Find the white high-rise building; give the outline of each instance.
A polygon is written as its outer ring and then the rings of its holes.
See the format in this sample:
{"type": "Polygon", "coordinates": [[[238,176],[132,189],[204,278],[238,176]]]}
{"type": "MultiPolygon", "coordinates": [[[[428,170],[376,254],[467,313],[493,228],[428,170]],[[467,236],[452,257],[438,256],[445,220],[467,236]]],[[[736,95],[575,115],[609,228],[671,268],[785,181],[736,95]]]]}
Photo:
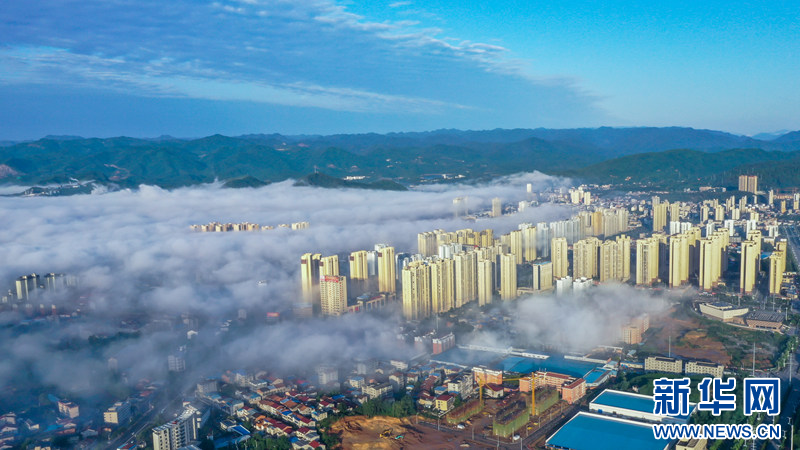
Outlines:
{"type": "Polygon", "coordinates": [[[197,422],[196,418],[198,411],[194,408],[190,406],[184,410],[182,414],[173,420],[153,429],[152,433],[153,443],[154,450],[175,450],[184,447],[197,440],[197,422]]]}
{"type": "Polygon", "coordinates": [[[569,275],[561,278],[556,279],[556,289],[555,287],[556,295],[559,296],[566,295],[572,292],[573,279],[569,275]]]}

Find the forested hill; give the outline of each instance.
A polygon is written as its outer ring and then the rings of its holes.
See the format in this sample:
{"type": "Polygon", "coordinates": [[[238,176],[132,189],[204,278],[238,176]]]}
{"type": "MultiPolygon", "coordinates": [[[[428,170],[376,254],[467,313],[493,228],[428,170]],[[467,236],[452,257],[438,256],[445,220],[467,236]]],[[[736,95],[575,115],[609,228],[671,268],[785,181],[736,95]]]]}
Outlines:
{"type": "MultiPolygon", "coordinates": [[[[784,168],[795,164],[796,151],[800,150],[799,132],[793,132],[772,140],[760,140],[716,131],[674,128],[607,128],[559,130],[529,129],[473,131],[441,130],[428,132],[315,136],[251,135],[232,137],[217,135],[196,139],[179,139],[166,136],[155,139],[117,138],[83,138],[71,136],[54,136],[30,142],[13,143],[0,147],[0,182],[30,185],[65,183],[72,179],[126,187],[142,184],[152,184],[169,188],[221,180],[231,187],[250,187],[291,178],[298,179],[315,172],[322,172],[335,178],[357,176],[368,186],[388,188],[416,183],[423,179],[483,179],[517,172],[537,170],[545,173],[562,174],[598,181],[643,180],[654,182],[698,180],[708,176],[731,177],[739,170],[758,170],[780,183],[795,183],[771,163],[780,162],[784,168]],[[394,183],[371,183],[391,179],[394,183]]],[[[323,184],[339,184],[326,179],[323,184]]]]}

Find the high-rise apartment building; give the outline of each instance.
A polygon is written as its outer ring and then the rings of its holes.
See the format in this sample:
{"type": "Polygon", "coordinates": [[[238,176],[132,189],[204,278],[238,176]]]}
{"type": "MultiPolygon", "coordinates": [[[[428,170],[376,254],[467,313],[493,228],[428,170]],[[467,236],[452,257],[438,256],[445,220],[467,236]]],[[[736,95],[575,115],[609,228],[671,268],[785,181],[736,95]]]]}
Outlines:
{"type": "Polygon", "coordinates": [[[724,230],[716,230],[712,235],[718,237],[720,244],[720,276],[728,271],[728,248],[730,244],[730,237],[729,233],[724,230]]]}
{"type": "Polygon", "coordinates": [[[47,291],[51,292],[55,292],[59,291],[67,286],[67,277],[63,274],[50,273],[44,276],[44,286],[47,291]]]}
{"type": "Polygon", "coordinates": [[[153,446],[154,450],[175,450],[187,446],[193,441],[197,440],[197,423],[196,418],[197,410],[192,407],[187,407],[181,415],[163,425],[156,427],[152,430],[153,446]]]}
{"type": "Polygon", "coordinates": [[[760,257],[760,253],[758,249],[759,244],[752,240],[747,240],[742,242],[741,247],[740,285],[740,293],[751,294],[754,289],[757,276],[760,257]]]}
{"type": "Polygon", "coordinates": [[[740,191],[752,193],[754,194],[757,193],[758,183],[758,176],[754,175],[740,175],[738,181],[738,187],[740,191]]]}
{"type": "Polygon", "coordinates": [[[306,253],[301,256],[301,278],[302,296],[303,302],[313,304],[317,302],[318,294],[318,289],[320,270],[319,264],[320,264],[321,255],[319,254],[306,253]]]}
{"type": "Polygon", "coordinates": [[[573,279],[584,278],[595,278],[599,275],[598,266],[598,255],[600,244],[599,238],[592,237],[576,241],[573,247],[573,279]]]}
{"type": "Polygon", "coordinates": [[[494,217],[500,217],[502,214],[502,200],[499,198],[493,198],[492,201],[492,207],[491,216],[494,217]]]}
{"type": "Polygon", "coordinates": [[[369,276],[368,256],[368,252],[364,250],[352,252],[349,257],[349,262],[350,276],[351,280],[356,281],[356,280],[363,281],[367,280],[369,276]]]}
{"type": "Polygon", "coordinates": [[[717,205],[714,209],[714,216],[715,220],[721,222],[725,220],[725,206],[720,204],[721,205],[717,205]]]}
{"type": "Polygon", "coordinates": [[[319,267],[319,272],[320,276],[339,276],[339,260],[338,255],[333,255],[329,256],[320,258],[319,267]]]}
{"type": "Polygon", "coordinates": [[[548,224],[544,222],[540,222],[536,224],[537,249],[540,257],[546,258],[550,257],[551,251],[551,240],[553,237],[550,232],[550,229],[548,224]]]}
{"type": "Polygon", "coordinates": [[[704,291],[711,291],[718,283],[721,276],[727,269],[727,248],[729,235],[726,230],[716,230],[710,236],[700,240],[699,253],[698,282],[699,288],[704,291]]]}
{"type": "Polygon", "coordinates": [[[630,278],[630,238],[626,236],[618,236],[616,240],[608,240],[603,242],[600,246],[599,269],[599,277],[601,282],[610,281],[624,281],[630,278]]]}
{"type": "Polygon", "coordinates": [[[603,210],[601,215],[596,217],[592,214],[593,231],[596,236],[601,234],[606,237],[613,236],[628,231],[628,225],[629,215],[627,210],[623,208],[618,208],[620,209],[603,210]],[[595,227],[595,220],[602,223],[597,225],[600,226],[599,233],[596,225],[595,227]]]}
{"type": "Polygon", "coordinates": [[[347,279],[343,276],[334,276],[322,275],[320,282],[321,310],[322,315],[331,316],[338,316],[344,314],[347,310],[347,279]]]}
{"type": "Polygon", "coordinates": [[[414,261],[404,268],[402,274],[402,308],[404,317],[408,320],[417,320],[427,318],[431,313],[431,297],[430,284],[431,280],[430,271],[430,267],[425,263],[421,261],[414,261]]]}
{"type": "Polygon", "coordinates": [[[553,287],[553,262],[539,262],[532,265],[533,275],[533,289],[536,291],[550,291],[553,287]]]}
{"type": "Polygon", "coordinates": [[[591,228],[590,236],[599,236],[603,234],[605,226],[604,221],[604,215],[602,210],[597,210],[590,214],[591,220],[591,228]]]}
{"type": "Polygon", "coordinates": [[[669,237],[669,287],[678,287],[688,282],[689,278],[690,253],[689,242],[690,238],[687,232],[675,235],[669,237]]]}
{"type": "Polygon", "coordinates": [[[769,290],[770,294],[780,294],[780,291],[783,280],[783,273],[785,272],[786,258],[786,251],[787,241],[779,241],[775,243],[775,249],[769,257],[769,290]]]}
{"type": "Polygon", "coordinates": [[[425,257],[428,257],[436,255],[438,250],[437,232],[433,231],[427,231],[429,232],[418,233],[418,252],[425,257]]]}
{"type": "Polygon", "coordinates": [[[458,253],[453,257],[455,264],[455,307],[458,308],[468,303],[477,299],[477,253],[473,251],[458,253]]]}
{"type": "Polygon", "coordinates": [[[431,291],[432,313],[441,313],[449,311],[454,307],[455,301],[455,286],[454,261],[451,259],[440,259],[434,257],[429,261],[431,282],[430,287],[431,291]]]}
{"type": "Polygon", "coordinates": [[[477,285],[478,293],[478,301],[480,306],[492,303],[495,281],[495,265],[491,260],[485,259],[477,262],[477,275],[478,281],[477,285]]]}
{"type": "Polygon", "coordinates": [[[668,209],[669,215],[669,221],[680,222],[681,216],[681,203],[676,202],[668,205],[668,209]]]}
{"type": "Polygon", "coordinates": [[[379,292],[394,293],[396,292],[396,276],[395,253],[394,247],[391,247],[384,244],[377,244],[375,248],[378,253],[378,276],[379,292]]]}
{"type": "Polygon", "coordinates": [[[551,260],[553,264],[553,277],[557,279],[565,277],[569,275],[568,271],[569,267],[568,252],[568,245],[565,237],[560,237],[556,238],[553,238],[551,242],[551,260]]]}
{"type": "Polygon", "coordinates": [[[618,265],[621,269],[621,281],[626,281],[630,279],[631,275],[631,240],[629,236],[626,235],[616,236],[617,245],[619,246],[619,255],[620,261],[618,265]]]}
{"type": "Polygon", "coordinates": [[[514,256],[517,264],[522,264],[524,257],[523,235],[522,230],[514,230],[509,233],[501,236],[501,243],[508,248],[508,253],[514,256]]]}
{"type": "Polygon", "coordinates": [[[537,244],[536,227],[531,224],[524,224],[519,226],[522,234],[523,258],[523,262],[531,262],[537,259],[537,244]]]}
{"type": "Polygon", "coordinates": [[[659,268],[659,255],[660,239],[657,237],[651,237],[637,240],[636,261],[636,285],[650,285],[658,280],[659,268]]]}
{"type": "Polygon", "coordinates": [[[26,301],[36,297],[40,279],[39,275],[35,274],[25,275],[18,277],[15,284],[17,300],[20,301],[26,301]]]}
{"type": "Polygon", "coordinates": [[[660,202],[660,199],[654,195],[652,202],[653,232],[663,231],[666,226],[668,221],[667,214],[669,203],[667,202],[660,202]]]}
{"type": "Polygon", "coordinates": [[[501,287],[500,292],[502,300],[509,300],[517,298],[517,264],[515,255],[509,254],[500,255],[501,273],[501,287]]]}
{"type": "Polygon", "coordinates": [[[761,247],[762,235],[761,230],[752,229],[747,231],[746,236],[746,240],[754,241],[756,245],[756,249],[759,254],[761,253],[761,247]]]}
{"type": "Polygon", "coordinates": [[[600,247],[599,270],[599,278],[601,282],[616,280],[620,279],[622,270],[619,266],[619,263],[621,259],[619,253],[620,249],[616,241],[610,240],[605,240],[600,247]]]}

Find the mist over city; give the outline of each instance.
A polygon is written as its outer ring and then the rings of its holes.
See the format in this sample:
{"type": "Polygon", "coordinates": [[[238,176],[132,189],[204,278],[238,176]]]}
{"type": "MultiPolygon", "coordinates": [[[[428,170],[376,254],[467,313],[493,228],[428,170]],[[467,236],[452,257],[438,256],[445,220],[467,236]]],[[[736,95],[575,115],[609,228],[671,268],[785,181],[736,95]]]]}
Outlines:
{"type": "Polygon", "coordinates": [[[530,449],[543,450],[793,450],[800,439],[800,297],[800,94],[794,49],[800,47],[798,2],[526,2],[187,0],[133,2],[33,0],[6,2],[0,10],[0,427],[0,450],[217,450],[530,449]]]}
{"type": "MultiPolygon", "coordinates": [[[[440,228],[456,229],[476,225],[454,217],[452,201],[455,196],[467,196],[469,208],[484,208],[494,196],[523,196],[527,182],[541,188],[562,185],[565,181],[536,173],[516,176],[485,184],[422,188],[411,192],[394,193],[297,187],[290,181],[256,189],[226,190],[218,184],[168,191],[154,186],[141,186],[137,189],[58,198],[16,198],[2,204],[4,216],[19,218],[8,223],[2,244],[8,258],[0,276],[7,281],[29,273],[63,273],[77,280],[69,296],[62,292],[43,294],[33,309],[52,308],[67,315],[78,308],[85,316],[77,323],[18,335],[17,323],[26,315],[22,308],[0,314],[12,351],[0,366],[4,387],[21,374],[32,374],[43,383],[81,394],[102,390],[108,358],[114,357],[131,380],[164,376],[167,357],[181,341],[175,334],[158,329],[104,348],[102,353],[77,352],[64,359],[57,350],[59,343],[126,332],[125,319],[141,316],[166,319],[172,329],[183,315],[199,317],[202,327],[185,325],[186,330],[194,329],[203,360],[219,360],[219,364],[205,364],[203,370],[211,374],[228,367],[255,366],[268,358],[270,368],[311,369],[320,362],[336,362],[393,354],[397,317],[334,321],[317,320],[310,324],[280,323],[266,330],[251,330],[245,335],[223,340],[217,335],[221,319],[236,318],[239,310],[262,317],[269,311],[290,311],[300,294],[298,257],[310,249],[336,254],[389,243],[400,249],[414,250],[417,232],[440,228]],[[298,231],[282,228],[252,233],[194,233],[189,226],[194,223],[243,221],[276,225],[303,219],[314,225],[298,231]],[[293,352],[276,354],[280,348],[294,348],[293,352]]],[[[500,230],[516,226],[516,220],[559,220],[570,215],[570,207],[544,205],[491,224],[500,230]]]]}

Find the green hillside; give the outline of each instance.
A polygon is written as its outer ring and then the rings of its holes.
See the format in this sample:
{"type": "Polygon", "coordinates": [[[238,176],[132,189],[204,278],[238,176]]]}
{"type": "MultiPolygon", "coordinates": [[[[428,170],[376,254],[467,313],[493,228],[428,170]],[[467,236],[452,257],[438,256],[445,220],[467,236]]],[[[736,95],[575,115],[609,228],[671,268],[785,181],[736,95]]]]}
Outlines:
{"type": "Polygon", "coordinates": [[[728,186],[736,186],[738,174],[760,174],[762,186],[783,187],[790,185],[800,185],[800,178],[797,168],[800,163],[800,152],[767,151],[756,149],[736,149],[710,153],[693,150],[674,150],[633,155],[612,159],[578,169],[559,172],[561,174],[590,182],[619,184],[634,183],[648,184],[670,188],[692,187],[709,184],[728,186]]]}
{"type": "Polygon", "coordinates": [[[295,184],[297,186],[311,186],[327,188],[344,188],[363,189],[386,190],[402,191],[409,190],[404,186],[390,180],[380,180],[373,182],[364,182],[349,180],[345,180],[322,173],[312,173],[298,180],[295,184]]]}
{"type": "Polygon", "coordinates": [[[54,137],[0,147],[0,182],[27,185],[64,184],[73,179],[123,187],[151,184],[171,188],[221,180],[231,186],[247,186],[299,178],[320,170],[336,179],[359,175],[371,180],[389,180],[398,185],[415,184],[424,179],[486,179],[514,173],[537,170],[544,173],[566,175],[591,182],[616,183],[643,183],[674,187],[686,185],[735,183],[736,174],[748,172],[763,174],[763,185],[781,186],[798,185],[797,157],[800,145],[793,132],[771,142],[714,131],[685,128],[603,128],[593,129],[550,130],[531,129],[472,131],[440,130],[432,132],[319,136],[252,135],[237,137],[215,135],[197,139],[163,139],[54,137]],[[679,144],[689,150],[670,150],[679,144]]]}

